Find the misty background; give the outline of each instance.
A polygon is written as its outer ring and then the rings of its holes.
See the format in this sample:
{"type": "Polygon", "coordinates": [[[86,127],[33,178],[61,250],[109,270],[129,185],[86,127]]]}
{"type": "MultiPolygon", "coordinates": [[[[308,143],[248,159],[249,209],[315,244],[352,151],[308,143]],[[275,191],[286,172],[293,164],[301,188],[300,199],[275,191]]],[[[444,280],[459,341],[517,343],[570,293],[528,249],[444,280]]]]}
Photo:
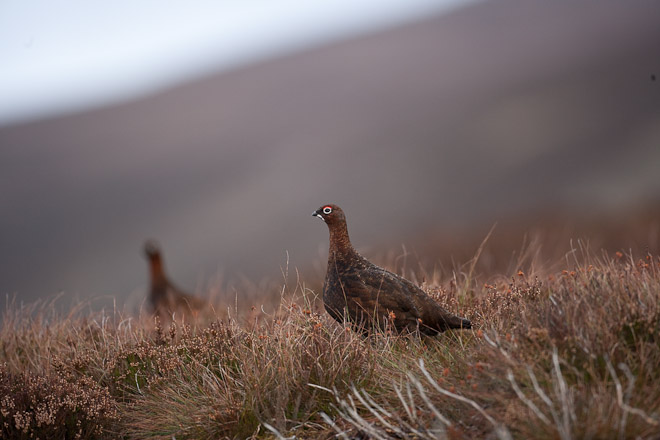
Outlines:
{"type": "Polygon", "coordinates": [[[327,254],[327,228],[310,214],[324,203],[337,203],[345,210],[353,243],[366,256],[406,248],[433,260],[453,250],[428,243],[464,243],[470,253],[494,223],[513,222],[523,229],[538,220],[566,222],[589,217],[603,223],[640,210],[650,211],[655,233],[645,234],[638,245],[657,250],[660,176],[660,4],[653,1],[517,1],[447,2],[367,2],[360,8],[342,2],[312,10],[298,2],[226,2],[234,9],[214,12],[206,2],[166,13],[160,4],[139,10],[117,10],[98,25],[74,14],[84,25],[66,38],[39,40],[37,28],[57,23],[56,9],[37,12],[9,2],[0,7],[0,49],[4,59],[0,75],[0,292],[26,302],[60,292],[81,298],[103,295],[122,300],[139,297],[146,291],[147,273],[141,247],[147,237],[160,241],[171,277],[183,288],[203,294],[210,280],[276,277],[286,264],[320,278],[327,254]],[[228,23],[236,33],[212,33],[228,23]],[[121,47],[132,51],[122,69],[121,47]],[[70,44],[93,38],[81,48],[70,44]],[[185,29],[204,30],[191,36],[185,29]]]}

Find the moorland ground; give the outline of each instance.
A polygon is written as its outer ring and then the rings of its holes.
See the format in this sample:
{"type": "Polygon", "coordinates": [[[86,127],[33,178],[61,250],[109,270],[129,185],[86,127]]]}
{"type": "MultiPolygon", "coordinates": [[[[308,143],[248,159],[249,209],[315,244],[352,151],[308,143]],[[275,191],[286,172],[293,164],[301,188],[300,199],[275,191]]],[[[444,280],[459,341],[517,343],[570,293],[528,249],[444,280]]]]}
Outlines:
{"type": "Polygon", "coordinates": [[[421,439],[494,438],[658,438],[660,434],[660,280],[660,256],[646,252],[610,252],[589,250],[577,241],[562,259],[551,264],[539,263],[533,242],[506,273],[479,275],[478,262],[484,251],[480,247],[473,259],[447,270],[421,260],[416,271],[397,267],[396,257],[383,264],[412,278],[451,312],[472,319],[474,330],[447,332],[434,338],[377,331],[365,337],[336,322],[323,311],[318,280],[308,285],[300,274],[289,274],[268,293],[276,305],[262,308],[255,299],[254,310],[219,313],[199,322],[156,323],[145,314],[137,316],[115,310],[91,311],[84,304],[63,314],[48,301],[25,305],[8,303],[2,321],[0,360],[0,426],[2,438],[192,438],[417,438],[421,439]]]}

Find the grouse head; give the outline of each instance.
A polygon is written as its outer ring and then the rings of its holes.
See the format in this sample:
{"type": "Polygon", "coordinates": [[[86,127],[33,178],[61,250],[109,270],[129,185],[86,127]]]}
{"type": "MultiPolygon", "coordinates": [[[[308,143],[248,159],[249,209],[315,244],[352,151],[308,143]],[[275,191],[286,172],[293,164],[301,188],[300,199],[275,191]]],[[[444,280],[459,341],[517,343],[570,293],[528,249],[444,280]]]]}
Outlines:
{"type": "Polygon", "coordinates": [[[158,244],[155,240],[147,240],[144,245],[144,251],[148,261],[152,286],[166,284],[166,277],[163,265],[160,248],[158,244]]]}
{"type": "Polygon", "coordinates": [[[322,220],[332,229],[336,225],[345,225],[346,221],[345,215],[341,208],[336,205],[332,204],[326,204],[321,207],[313,212],[312,216],[316,216],[322,220]]]}
{"type": "Polygon", "coordinates": [[[355,252],[351,245],[348,233],[345,216],[343,210],[336,205],[332,204],[327,204],[314,211],[312,215],[324,221],[328,226],[330,234],[330,250],[333,255],[339,252],[346,255],[353,255],[355,252]]]}
{"type": "Polygon", "coordinates": [[[160,248],[158,244],[155,240],[147,240],[144,245],[144,251],[147,258],[151,260],[158,259],[160,258],[160,248]]]}

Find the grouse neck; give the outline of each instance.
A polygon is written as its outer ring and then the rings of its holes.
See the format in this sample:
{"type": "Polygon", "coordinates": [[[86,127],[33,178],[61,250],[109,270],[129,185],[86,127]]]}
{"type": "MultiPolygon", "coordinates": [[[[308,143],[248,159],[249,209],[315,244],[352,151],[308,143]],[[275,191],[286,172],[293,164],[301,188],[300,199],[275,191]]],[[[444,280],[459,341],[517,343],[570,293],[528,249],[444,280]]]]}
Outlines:
{"type": "Polygon", "coordinates": [[[152,284],[156,284],[164,281],[165,277],[164,269],[162,260],[159,256],[150,257],[150,272],[151,280],[152,284]]]}
{"type": "Polygon", "coordinates": [[[349,237],[346,224],[344,222],[339,224],[329,225],[330,237],[330,253],[332,254],[344,256],[352,256],[355,252],[352,246],[349,237]]]}

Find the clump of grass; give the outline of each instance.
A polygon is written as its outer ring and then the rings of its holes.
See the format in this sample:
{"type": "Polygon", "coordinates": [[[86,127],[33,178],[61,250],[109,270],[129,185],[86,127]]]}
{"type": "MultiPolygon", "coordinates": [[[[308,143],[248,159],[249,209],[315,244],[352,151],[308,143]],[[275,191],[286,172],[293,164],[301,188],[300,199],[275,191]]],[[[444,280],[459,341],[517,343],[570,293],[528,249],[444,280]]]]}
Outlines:
{"type": "Polygon", "coordinates": [[[362,438],[578,438],[653,438],[660,435],[660,264],[658,256],[604,255],[596,258],[587,253],[566,262],[563,269],[551,271],[538,264],[517,267],[514,273],[482,279],[470,270],[451,276],[430,275],[422,287],[449,310],[472,319],[475,330],[448,332],[434,338],[396,335],[387,329],[364,336],[329,318],[315,294],[300,279],[282,288],[279,309],[270,314],[254,309],[248,322],[225,316],[209,324],[180,323],[164,326],[145,318],[128,318],[118,312],[107,314],[75,310],[67,316],[58,316],[48,307],[8,308],[0,331],[2,368],[0,399],[3,421],[15,431],[2,431],[5,438],[46,437],[41,402],[54,402],[69,431],[54,437],[181,438],[248,438],[276,436],[362,438]],[[8,402],[20,409],[19,425],[15,415],[8,402]],[[58,398],[72,395],[74,405],[58,398]],[[32,403],[27,396],[42,396],[32,403]]]}

